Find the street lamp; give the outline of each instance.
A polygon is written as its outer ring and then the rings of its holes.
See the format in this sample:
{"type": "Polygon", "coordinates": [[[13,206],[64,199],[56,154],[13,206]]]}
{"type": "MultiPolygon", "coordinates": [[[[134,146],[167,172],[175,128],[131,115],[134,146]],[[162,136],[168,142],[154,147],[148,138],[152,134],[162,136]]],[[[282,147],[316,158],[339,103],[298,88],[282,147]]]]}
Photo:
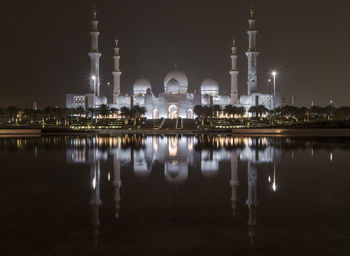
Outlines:
{"type": "Polygon", "coordinates": [[[276,107],[275,101],[276,93],[276,79],[277,73],[276,71],[272,71],[272,74],[271,72],[273,79],[274,93],[273,100],[274,98],[274,110],[276,107]]]}
{"type": "Polygon", "coordinates": [[[276,79],[277,73],[276,71],[272,71],[271,76],[272,74],[273,79],[273,83],[274,89],[273,98],[274,114],[274,118],[275,120],[276,108],[276,102],[275,104],[276,100],[276,79]]]}

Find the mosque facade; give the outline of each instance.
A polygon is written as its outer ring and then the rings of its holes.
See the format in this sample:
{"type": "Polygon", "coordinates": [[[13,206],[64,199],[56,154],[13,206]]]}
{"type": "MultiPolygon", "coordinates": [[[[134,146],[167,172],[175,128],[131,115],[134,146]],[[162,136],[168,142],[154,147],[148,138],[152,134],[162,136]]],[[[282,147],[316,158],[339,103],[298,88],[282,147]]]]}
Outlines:
{"type": "Polygon", "coordinates": [[[143,76],[143,75],[133,83],[133,91],[131,95],[121,93],[121,87],[120,78],[122,74],[119,63],[120,59],[119,48],[119,41],[115,39],[114,48],[114,66],[112,71],[113,79],[113,89],[112,102],[108,104],[107,97],[100,95],[100,86],[99,61],[101,54],[98,48],[98,40],[99,34],[96,10],[92,10],[91,32],[91,50],[89,54],[91,66],[90,69],[90,93],[86,94],[66,94],[66,108],[73,108],[81,107],[86,108],[95,108],[103,104],[107,105],[111,108],[115,108],[119,110],[123,107],[131,108],[137,105],[146,109],[145,117],[149,119],[169,118],[174,119],[179,117],[191,119],[195,119],[194,108],[196,105],[207,106],[219,105],[223,108],[228,105],[233,105],[239,107],[243,106],[248,111],[251,106],[259,105],[263,105],[269,109],[280,106],[279,95],[266,94],[258,93],[257,58],[259,54],[256,48],[256,38],[257,32],[256,27],[255,10],[251,8],[250,12],[248,36],[249,36],[249,47],[246,53],[248,60],[248,71],[247,94],[239,96],[238,89],[238,79],[239,71],[237,65],[237,48],[235,40],[232,41],[231,66],[229,73],[231,79],[230,94],[221,93],[219,84],[216,80],[210,77],[203,80],[200,86],[200,90],[189,91],[189,80],[186,74],[175,66],[174,70],[165,75],[164,82],[164,91],[155,96],[150,81],[143,76]]]}

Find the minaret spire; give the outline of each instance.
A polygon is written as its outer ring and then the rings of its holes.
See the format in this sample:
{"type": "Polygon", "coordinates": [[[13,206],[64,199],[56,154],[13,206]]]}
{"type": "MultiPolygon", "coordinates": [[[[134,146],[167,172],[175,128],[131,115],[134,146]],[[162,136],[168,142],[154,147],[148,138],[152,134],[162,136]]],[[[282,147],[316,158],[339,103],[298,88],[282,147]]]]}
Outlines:
{"type": "Polygon", "coordinates": [[[99,60],[101,56],[101,53],[99,52],[98,45],[98,40],[99,34],[98,27],[97,12],[96,8],[93,8],[92,13],[91,28],[90,32],[91,40],[91,49],[89,53],[91,66],[90,67],[90,92],[96,96],[100,96],[100,85],[99,66],[99,60]]]}
{"type": "Polygon", "coordinates": [[[122,73],[121,74],[119,63],[120,59],[119,50],[119,41],[116,36],[116,38],[114,41],[115,45],[114,46],[114,53],[113,57],[114,61],[114,67],[112,72],[113,78],[113,104],[116,104],[117,102],[117,98],[120,94],[120,77],[122,73]]]}
{"type": "Polygon", "coordinates": [[[249,30],[247,31],[249,38],[249,48],[246,54],[248,58],[248,95],[251,95],[252,91],[256,90],[257,88],[257,58],[259,54],[259,53],[256,49],[256,36],[258,31],[256,29],[255,8],[251,8],[250,11],[250,17],[248,21],[249,25],[249,30]]]}
{"type": "Polygon", "coordinates": [[[238,76],[239,72],[237,69],[237,57],[238,59],[237,52],[236,42],[233,38],[232,42],[232,46],[231,63],[231,69],[229,73],[230,73],[231,79],[231,104],[237,104],[238,102],[238,76]]]}

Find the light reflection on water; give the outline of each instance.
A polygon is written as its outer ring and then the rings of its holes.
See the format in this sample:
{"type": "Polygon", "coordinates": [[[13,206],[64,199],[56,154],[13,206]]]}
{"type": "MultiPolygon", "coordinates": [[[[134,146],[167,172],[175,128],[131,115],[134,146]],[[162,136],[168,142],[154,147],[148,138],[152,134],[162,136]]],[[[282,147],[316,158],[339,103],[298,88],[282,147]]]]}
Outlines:
{"type": "MultiPolygon", "coordinates": [[[[278,166],[282,154],[290,155],[294,160],[296,148],[304,149],[312,158],[319,149],[326,149],[329,154],[329,159],[332,163],[335,157],[334,148],[339,147],[337,140],[334,144],[317,139],[305,141],[297,138],[241,137],[230,137],[209,135],[193,136],[128,136],[111,137],[105,136],[81,136],[44,137],[39,140],[34,141],[30,139],[10,139],[1,141],[0,147],[14,150],[27,149],[32,149],[34,155],[38,156],[38,147],[43,147],[49,150],[65,147],[66,161],[68,165],[88,164],[90,168],[90,182],[89,186],[91,192],[89,204],[91,208],[91,221],[95,243],[97,243],[101,227],[100,210],[103,203],[101,196],[101,172],[107,171],[107,181],[113,185],[114,199],[114,214],[116,221],[124,216],[119,212],[122,206],[121,197],[122,186],[129,181],[122,179],[121,171],[125,171],[124,167],[131,169],[134,175],[145,181],[151,174],[155,164],[163,166],[164,179],[170,186],[179,187],[188,182],[190,166],[199,169],[203,177],[210,180],[218,176],[220,169],[220,163],[225,162],[230,165],[230,178],[227,182],[231,192],[230,200],[232,211],[232,219],[241,214],[238,210],[239,193],[244,193],[246,197],[245,204],[248,212],[247,221],[247,233],[251,245],[253,245],[256,234],[258,207],[263,202],[259,202],[258,187],[258,176],[262,176],[263,183],[267,184],[272,191],[278,193],[280,188],[278,176],[279,171],[278,166]],[[247,178],[246,191],[238,190],[242,183],[237,174],[244,171],[247,178]],[[102,162],[112,161],[114,168],[107,170],[102,170],[102,162]],[[268,170],[258,172],[261,165],[268,166],[268,170]],[[239,163],[246,163],[240,167],[245,169],[239,169],[239,163]]],[[[349,145],[345,144],[344,148],[348,149],[349,145]]]]}

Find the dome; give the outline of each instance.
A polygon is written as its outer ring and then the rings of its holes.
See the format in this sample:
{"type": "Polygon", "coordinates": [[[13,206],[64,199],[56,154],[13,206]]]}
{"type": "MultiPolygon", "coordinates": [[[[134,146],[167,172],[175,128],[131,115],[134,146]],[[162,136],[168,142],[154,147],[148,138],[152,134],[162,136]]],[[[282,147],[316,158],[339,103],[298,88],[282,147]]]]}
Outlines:
{"type": "Polygon", "coordinates": [[[169,93],[178,92],[176,93],[180,92],[180,85],[177,80],[173,79],[169,81],[167,85],[167,92],[169,93]]]}
{"type": "Polygon", "coordinates": [[[208,79],[203,80],[201,84],[201,94],[204,95],[206,94],[211,95],[218,95],[219,93],[219,86],[218,82],[211,78],[206,78],[208,79]]]}
{"type": "Polygon", "coordinates": [[[179,87],[179,91],[182,92],[186,93],[188,88],[188,79],[185,73],[179,70],[175,69],[167,74],[164,80],[164,86],[165,92],[168,92],[168,85],[173,85],[173,82],[169,84],[170,81],[174,80],[178,83],[179,87]]]}
{"type": "Polygon", "coordinates": [[[219,163],[215,161],[203,161],[201,164],[201,171],[204,177],[205,176],[207,178],[213,178],[217,176],[219,172],[219,163]]]}
{"type": "Polygon", "coordinates": [[[164,175],[167,182],[172,185],[180,185],[185,183],[188,177],[188,165],[185,163],[167,163],[165,164],[164,173],[165,171],[164,175]]]}
{"type": "Polygon", "coordinates": [[[136,80],[133,86],[134,95],[141,94],[145,94],[147,93],[147,89],[151,89],[151,84],[148,79],[142,78],[138,78],[140,79],[136,80]]]}

